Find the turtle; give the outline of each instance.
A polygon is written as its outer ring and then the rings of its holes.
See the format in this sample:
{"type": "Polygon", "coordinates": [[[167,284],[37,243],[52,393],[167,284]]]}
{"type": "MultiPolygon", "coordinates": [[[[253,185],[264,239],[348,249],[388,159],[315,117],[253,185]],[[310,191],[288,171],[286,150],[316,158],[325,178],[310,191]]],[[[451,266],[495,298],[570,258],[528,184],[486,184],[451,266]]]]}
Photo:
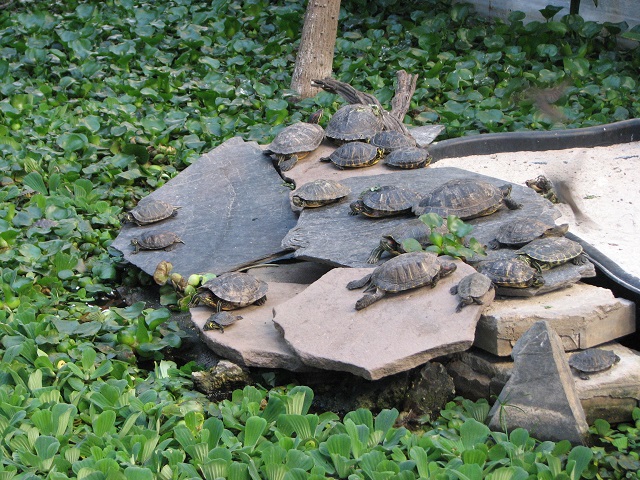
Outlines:
{"type": "Polygon", "coordinates": [[[583,248],[581,244],[565,237],[547,237],[534,240],[530,242],[515,252],[524,261],[539,271],[546,270],[570,261],[577,265],[585,263],[586,259],[583,254],[583,248]]]}
{"type": "Polygon", "coordinates": [[[508,184],[497,187],[486,181],[470,178],[463,178],[448,181],[421,199],[414,208],[414,214],[419,215],[432,212],[444,216],[453,215],[463,220],[489,215],[495,212],[504,204],[511,210],[522,207],[510,197],[512,186],[508,184]]]}
{"type": "Polygon", "coordinates": [[[589,379],[589,373],[594,373],[607,370],[620,361],[620,358],[614,351],[595,348],[591,348],[586,350],[573,354],[568,361],[569,365],[577,371],[580,378],[584,380],[589,379]]]}
{"type": "Polygon", "coordinates": [[[339,201],[350,193],[350,188],[333,180],[322,179],[318,179],[314,181],[306,183],[298,188],[292,195],[292,202],[294,206],[302,208],[310,208],[322,206],[339,201]]]}
{"type": "Polygon", "coordinates": [[[477,271],[487,276],[495,286],[514,288],[538,287],[544,285],[544,279],[537,270],[518,258],[512,256],[512,258],[492,260],[480,262],[477,267],[477,271]]]}
{"type": "Polygon", "coordinates": [[[391,151],[384,159],[384,164],[388,166],[403,169],[412,169],[427,167],[431,161],[431,157],[428,151],[425,149],[417,147],[403,147],[391,151]]]}
{"type": "Polygon", "coordinates": [[[377,106],[361,104],[348,104],[339,108],[329,121],[325,130],[326,137],[340,145],[346,142],[357,141],[367,141],[377,133],[383,130],[382,110],[377,106]]]}
{"type": "Polygon", "coordinates": [[[416,141],[411,135],[406,135],[401,132],[390,130],[385,130],[375,134],[370,140],[370,143],[380,149],[386,154],[394,150],[405,147],[416,147],[416,141]]]}
{"type": "Polygon", "coordinates": [[[221,275],[210,280],[201,286],[191,301],[190,306],[195,306],[202,303],[219,311],[224,310],[231,310],[244,307],[252,304],[259,305],[263,305],[267,299],[266,295],[268,288],[267,283],[254,277],[250,274],[239,272],[229,272],[221,275]]]}
{"type": "Polygon", "coordinates": [[[395,257],[375,268],[373,272],[360,279],[349,282],[346,287],[351,290],[361,288],[367,285],[364,296],[356,302],[355,309],[360,310],[379,300],[387,293],[394,293],[428,285],[433,288],[438,283],[439,279],[454,272],[457,267],[456,263],[441,261],[436,254],[429,252],[408,252],[395,257]]]}
{"type": "Polygon", "coordinates": [[[320,158],[320,161],[327,162],[332,162],[338,169],[353,168],[361,168],[377,164],[381,157],[381,150],[374,146],[368,143],[359,141],[353,141],[342,145],[332,152],[330,156],[320,158]]]}
{"type": "Polygon", "coordinates": [[[220,311],[211,315],[206,322],[203,327],[203,331],[219,330],[224,334],[224,328],[242,319],[244,317],[237,315],[235,315],[226,311],[220,311]]]}
{"type": "Polygon", "coordinates": [[[476,272],[466,276],[456,285],[450,289],[450,293],[454,295],[457,294],[460,298],[460,302],[456,308],[456,312],[460,312],[465,306],[475,303],[479,305],[483,305],[483,301],[482,299],[493,287],[493,283],[490,278],[483,274],[478,272],[476,272]]]}
{"type": "MultiPolygon", "coordinates": [[[[415,218],[398,225],[386,233],[382,235],[379,245],[372,250],[366,262],[372,264],[379,262],[381,256],[385,251],[395,256],[406,252],[402,244],[405,240],[414,239],[423,247],[427,246],[431,244],[430,237],[432,231],[430,227],[421,220],[415,218]]],[[[444,222],[437,230],[443,235],[449,232],[447,226],[444,222]]]]}
{"type": "Polygon", "coordinates": [[[412,207],[417,200],[417,195],[413,192],[397,186],[382,186],[372,188],[367,190],[361,195],[359,199],[350,204],[350,215],[354,215],[361,214],[367,217],[376,218],[403,214],[411,212],[412,207]]]}
{"type": "Polygon", "coordinates": [[[156,233],[148,232],[144,233],[138,238],[136,237],[131,239],[131,243],[134,247],[134,251],[133,254],[137,254],[141,250],[172,250],[178,242],[184,244],[184,242],[176,233],[168,231],[163,232],[156,233]]]}
{"type": "Polygon", "coordinates": [[[323,114],[323,110],[319,110],[310,116],[307,122],[298,122],[288,126],[281,130],[275,137],[264,153],[268,155],[275,155],[278,168],[282,171],[287,171],[294,167],[298,160],[302,158],[318,147],[324,138],[324,129],[319,125],[319,121],[323,114]]]}
{"type": "Polygon", "coordinates": [[[488,243],[489,248],[496,249],[501,246],[514,247],[521,247],[532,241],[540,238],[556,236],[563,236],[568,230],[569,224],[551,225],[535,218],[528,219],[519,219],[508,222],[500,226],[496,238],[488,243]]]}
{"type": "Polygon", "coordinates": [[[146,225],[158,222],[176,215],[180,206],[175,206],[161,200],[148,200],[143,203],[138,205],[130,211],[123,214],[123,222],[134,223],[139,226],[146,225]]]}

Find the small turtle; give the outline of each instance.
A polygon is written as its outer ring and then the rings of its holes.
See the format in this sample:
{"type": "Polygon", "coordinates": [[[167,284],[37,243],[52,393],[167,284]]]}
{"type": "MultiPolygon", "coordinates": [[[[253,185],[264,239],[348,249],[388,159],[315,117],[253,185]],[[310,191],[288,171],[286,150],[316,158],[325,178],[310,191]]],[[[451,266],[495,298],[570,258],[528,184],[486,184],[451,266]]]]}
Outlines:
{"type": "Polygon", "coordinates": [[[439,279],[454,272],[457,267],[455,263],[441,261],[435,254],[428,252],[410,252],[395,257],[375,268],[373,272],[360,279],[349,282],[346,287],[351,290],[361,288],[367,285],[364,296],[357,301],[355,306],[356,310],[360,310],[383,298],[386,293],[394,293],[428,285],[435,287],[439,279]]]}
{"type": "Polygon", "coordinates": [[[286,127],[277,134],[268,148],[263,151],[268,155],[274,154],[277,161],[277,165],[281,171],[288,171],[301,159],[319,146],[324,137],[324,130],[318,123],[323,114],[323,110],[319,110],[310,116],[308,122],[298,122],[286,127]]]}
{"type": "Polygon", "coordinates": [[[238,315],[234,315],[226,311],[221,311],[213,314],[209,317],[203,328],[204,331],[219,330],[224,334],[224,328],[242,319],[243,317],[238,315]]]}
{"type": "Polygon", "coordinates": [[[517,258],[510,258],[479,262],[477,270],[488,277],[494,285],[503,287],[514,288],[538,287],[544,284],[544,279],[536,269],[532,268],[525,262],[517,258]]]}
{"type": "Polygon", "coordinates": [[[577,371],[580,378],[587,381],[589,378],[589,373],[594,373],[607,370],[620,361],[620,357],[614,352],[610,350],[604,350],[596,348],[592,348],[573,354],[568,361],[569,365],[577,371]]]}
{"type": "Polygon", "coordinates": [[[137,254],[141,250],[164,250],[168,251],[173,249],[177,243],[185,244],[176,233],[167,231],[166,232],[154,233],[148,232],[144,233],[138,238],[131,239],[131,243],[134,247],[134,251],[133,254],[137,254]]]}
{"type": "Polygon", "coordinates": [[[489,215],[495,212],[504,204],[510,209],[516,209],[522,207],[510,197],[512,186],[508,184],[497,187],[485,181],[469,178],[451,180],[442,185],[421,199],[414,209],[415,215],[420,215],[433,212],[445,217],[449,215],[454,215],[463,220],[489,215]]]}
{"type": "Polygon", "coordinates": [[[416,140],[410,136],[397,131],[386,130],[377,133],[370,139],[370,143],[382,150],[385,154],[397,149],[405,147],[416,147],[416,140]]]}
{"type": "Polygon", "coordinates": [[[583,249],[580,243],[576,242],[565,237],[547,237],[534,240],[515,252],[523,260],[540,271],[552,268],[570,261],[575,264],[581,264],[585,263],[586,259],[583,254],[583,249]]]}
{"type": "MultiPolygon", "coordinates": [[[[372,250],[368,259],[367,263],[373,264],[378,262],[381,256],[385,251],[394,256],[407,252],[403,249],[402,243],[408,239],[414,239],[424,247],[431,244],[430,237],[432,231],[429,226],[419,219],[411,219],[397,226],[388,232],[382,235],[379,246],[372,250]]],[[[444,235],[449,232],[446,223],[443,224],[435,230],[444,235]]]]}
{"type": "Polygon", "coordinates": [[[348,104],[340,108],[332,117],[329,121],[326,128],[326,136],[339,145],[346,142],[357,141],[367,141],[377,133],[383,130],[383,126],[382,113],[379,107],[362,104],[348,104]]]}
{"type": "Polygon", "coordinates": [[[362,194],[360,198],[350,204],[350,214],[353,215],[361,214],[367,217],[376,218],[404,214],[410,212],[414,204],[417,200],[417,195],[413,192],[397,186],[382,186],[367,190],[362,194]]]}
{"type": "Polygon", "coordinates": [[[428,166],[431,161],[431,157],[428,151],[425,149],[417,147],[405,147],[392,150],[384,159],[384,164],[388,166],[403,169],[413,169],[422,168],[428,166]]]}
{"type": "Polygon", "coordinates": [[[546,237],[563,236],[568,230],[569,224],[554,225],[550,225],[542,221],[532,218],[524,220],[519,219],[504,224],[500,227],[495,239],[489,242],[488,246],[493,249],[497,249],[501,246],[514,247],[521,247],[534,240],[546,237]]]}
{"type": "Polygon", "coordinates": [[[125,222],[134,223],[140,226],[155,223],[168,218],[175,216],[181,207],[172,205],[161,200],[148,200],[143,203],[138,205],[130,211],[123,214],[123,221],[125,222]]]}
{"type": "Polygon", "coordinates": [[[381,157],[381,151],[376,147],[368,143],[357,141],[353,141],[345,144],[339,147],[328,157],[322,157],[319,161],[328,162],[332,162],[336,167],[341,169],[350,168],[361,168],[377,164],[381,157]]]}
{"type": "Polygon", "coordinates": [[[309,182],[299,187],[292,195],[292,202],[294,206],[302,208],[310,208],[322,206],[339,201],[350,193],[351,189],[333,180],[321,179],[314,180],[316,181],[309,182]]]}
{"type": "Polygon", "coordinates": [[[259,305],[263,305],[267,299],[266,295],[268,288],[267,283],[252,276],[246,273],[236,272],[229,272],[221,275],[210,280],[200,287],[190,303],[190,306],[195,306],[202,303],[218,311],[225,310],[231,310],[244,307],[252,304],[259,305]]]}
{"type": "Polygon", "coordinates": [[[490,278],[483,274],[476,272],[464,277],[459,283],[459,284],[451,288],[450,293],[454,295],[457,294],[460,298],[460,302],[456,308],[456,312],[460,312],[465,306],[475,303],[479,305],[483,305],[482,298],[493,288],[493,284],[490,278]]]}

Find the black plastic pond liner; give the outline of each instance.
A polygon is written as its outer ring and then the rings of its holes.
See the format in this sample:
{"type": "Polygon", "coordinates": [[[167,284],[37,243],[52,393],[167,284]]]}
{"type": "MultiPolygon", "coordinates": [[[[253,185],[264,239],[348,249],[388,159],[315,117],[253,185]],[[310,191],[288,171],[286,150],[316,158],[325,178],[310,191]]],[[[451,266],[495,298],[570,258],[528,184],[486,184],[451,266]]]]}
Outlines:
{"type": "Polygon", "coordinates": [[[576,148],[588,148],[640,141],[640,119],[632,119],[610,124],[576,129],[545,131],[532,131],[483,134],[446,140],[430,145],[429,150],[434,162],[444,158],[462,157],[474,155],[484,155],[496,153],[526,151],[540,151],[576,148]]]}
{"type": "MultiPolygon", "coordinates": [[[[640,141],[640,119],[633,119],[599,126],[575,129],[546,131],[531,131],[490,134],[483,134],[446,140],[430,145],[429,150],[433,158],[433,162],[446,158],[460,157],[498,153],[526,151],[541,151],[577,148],[588,148],[640,141]]],[[[596,266],[606,275],[617,283],[631,291],[640,294],[640,278],[630,274],[594,247],[575,235],[567,234],[568,237],[582,244],[585,252],[596,266]]]]}

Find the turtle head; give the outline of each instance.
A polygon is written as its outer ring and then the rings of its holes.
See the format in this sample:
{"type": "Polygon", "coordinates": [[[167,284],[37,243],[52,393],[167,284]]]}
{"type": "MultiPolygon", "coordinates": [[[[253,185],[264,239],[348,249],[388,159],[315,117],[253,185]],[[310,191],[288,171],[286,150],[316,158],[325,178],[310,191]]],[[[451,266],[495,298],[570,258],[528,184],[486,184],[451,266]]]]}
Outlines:
{"type": "Polygon", "coordinates": [[[291,200],[292,204],[297,207],[302,208],[304,208],[305,204],[304,200],[302,200],[299,196],[295,195],[293,195],[291,200]]]}
{"type": "Polygon", "coordinates": [[[401,245],[394,239],[392,235],[384,235],[380,241],[380,246],[386,251],[394,255],[399,255],[406,252],[401,251],[401,245]]]}
{"type": "Polygon", "coordinates": [[[319,109],[319,110],[311,114],[309,118],[307,123],[315,124],[319,124],[321,118],[322,118],[324,111],[323,109],[319,109]]]}
{"type": "Polygon", "coordinates": [[[443,277],[448,275],[452,273],[457,269],[457,265],[455,263],[451,262],[441,262],[440,265],[440,277],[443,277]]]}
{"type": "Polygon", "coordinates": [[[544,237],[557,236],[563,236],[568,232],[569,228],[569,224],[564,223],[566,224],[557,225],[550,228],[546,230],[543,234],[544,237]]]}
{"type": "Polygon", "coordinates": [[[512,185],[510,184],[506,184],[499,187],[499,189],[504,197],[509,197],[512,191],[512,185]]]}
{"type": "Polygon", "coordinates": [[[217,310],[219,301],[212,292],[206,289],[204,289],[195,294],[189,304],[190,307],[194,307],[198,305],[198,304],[202,304],[217,310]]]}
{"type": "Polygon", "coordinates": [[[121,223],[135,223],[135,220],[133,216],[130,212],[125,212],[121,214],[119,218],[121,223]]]}
{"type": "Polygon", "coordinates": [[[544,277],[539,273],[536,273],[533,278],[531,285],[533,287],[540,287],[544,285],[545,283],[544,277]]]}
{"type": "Polygon", "coordinates": [[[356,200],[350,204],[350,210],[349,214],[352,215],[357,215],[363,211],[363,207],[364,205],[362,201],[363,200],[356,200]]]}

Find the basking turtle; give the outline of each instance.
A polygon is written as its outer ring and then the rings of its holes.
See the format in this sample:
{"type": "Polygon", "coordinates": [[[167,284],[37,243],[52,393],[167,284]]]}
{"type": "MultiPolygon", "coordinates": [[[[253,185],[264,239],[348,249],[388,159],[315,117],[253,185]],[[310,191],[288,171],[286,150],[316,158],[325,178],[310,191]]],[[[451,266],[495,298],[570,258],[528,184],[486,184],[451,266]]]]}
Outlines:
{"type": "Polygon", "coordinates": [[[161,200],[148,200],[138,205],[130,211],[123,214],[123,221],[125,222],[134,223],[140,226],[155,223],[174,216],[176,215],[179,208],[182,207],[172,205],[161,200]]]}
{"type": "Polygon", "coordinates": [[[493,283],[490,278],[483,274],[476,272],[463,278],[459,283],[459,284],[451,288],[450,293],[454,295],[457,294],[460,298],[460,302],[456,308],[456,312],[460,312],[465,306],[475,303],[479,305],[483,305],[482,297],[493,288],[493,283]]]}
{"type": "Polygon", "coordinates": [[[267,155],[274,154],[276,158],[278,167],[282,171],[288,171],[301,159],[319,146],[324,137],[324,130],[318,123],[323,114],[323,110],[319,110],[310,116],[308,122],[298,122],[286,127],[277,134],[268,148],[263,151],[267,155]]]}
{"type": "Polygon", "coordinates": [[[428,285],[435,287],[440,278],[450,274],[457,269],[456,264],[439,260],[435,254],[428,252],[410,252],[395,257],[375,268],[373,272],[360,279],[348,283],[347,288],[351,290],[361,288],[368,284],[364,296],[356,302],[355,309],[360,310],[379,300],[388,292],[394,293],[428,285]]]}
{"type": "Polygon", "coordinates": [[[267,299],[266,295],[268,288],[267,283],[254,277],[246,273],[233,272],[223,274],[210,280],[200,287],[191,302],[190,306],[195,306],[202,303],[218,311],[225,310],[231,310],[244,307],[252,304],[259,305],[263,305],[267,299]]]}
{"type": "Polygon", "coordinates": [[[346,143],[339,147],[328,157],[322,157],[319,161],[328,162],[332,162],[336,167],[341,169],[350,168],[358,168],[370,166],[378,163],[381,157],[381,151],[376,147],[371,144],[359,141],[346,143]]]}
{"type": "Polygon", "coordinates": [[[583,264],[587,259],[582,255],[583,251],[581,244],[565,237],[547,237],[534,240],[515,252],[518,255],[526,262],[538,270],[546,270],[570,261],[575,264],[583,264]]]}
{"type": "Polygon", "coordinates": [[[494,285],[503,287],[516,288],[538,287],[544,284],[544,279],[537,270],[531,267],[525,262],[517,258],[511,258],[507,259],[502,259],[480,262],[477,267],[477,270],[488,277],[494,285]]]}
{"type": "Polygon", "coordinates": [[[377,133],[383,130],[383,126],[382,113],[378,106],[371,106],[363,104],[348,104],[340,108],[332,117],[329,121],[326,128],[326,136],[339,145],[346,142],[357,141],[367,141],[377,133]]]}
{"type": "MultiPolygon", "coordinates": [[[[424,247],[431,244],[430,237],[432,231],[430,227],[419,219],[411,219],[397,226],[388,232],[382,235],[379,246],[373,249],[370,254],[367,263],[373,264],[378,262],[381,256],[385,251],[394,256],[407,252],[403,249],[402,243],[408,239],[415,239],[424,247]]],[[[435,230],[444,235],[449,232],[446,223],[443,224],[435,230]]]]}
{"type": "Polygon", "coordinates": [[[485,181],[469,178],[451,180],[442,185],[421,199],[414,209],[415,215],[421,215],[427,213],[436,213],[444,217],[454,215],[463,220],[489,215],[495,212],[504,204],[510,209],[516,209],[522,207],[510,197],[512,186],[508,184],[497,187],[485,181]]]}
{"type": "Polygon", "coordinates": [[[302,208],[310,208],[322,206],[339,201],[350,193],[351,189],[333,180],[322,179],[318,179],[307,183],[301,186],[293,193],[292,202],[294,206],[302,208]]]}
{"type": "Polygon", "coordinates": [[[493,249],[497,249],[501,246],[514,247],[521,247],[534,240],[546,237],[559,237],[568,232],[569,224],[551,225],[537,219],[531,218],[525,220],[519,219],[504,224],[500,227],[495,239],[489,242],[488,246],[493,249]]]}
{"type": "Polygon", "coordinates": [[[359,199],[350,204],[350,214],[353,215],[361,214],[368,217],[375,218],[404,214],[410,212],[414,204],[417,200],[417,195],[413,192],[397,186],[382,186],[367,190],[361,195],[359,199]]]}
{"type": "Polygon", "coordinates": [[[206,322],[203,327],[203,331],[220,330],[224,334],[224,328],[242,319],[243,317],[238,315],[234,315],[226,311],[220,311],[211,315],[206,322]]]}
{"type": "Polygon", "coordinates": [[[614,352],[610,350],[604,350],[596,348],[591,348],[586,350],[573,354],[568,361],[569,365],[577,371],[580,378],[584,380],[590,379],[588,373],[594,373],[607,370],[620,361],[620,357],[614,352]]]}
{"type": "Polygon", "coordinates": [[[380,149],[385,153],[388,153],[394,150],[405,147],[416,147],[416,141],[413,137],[404,134],[398,131],[386,130],[377,133],[370,139],[370,143],[380,149]]]}
{"type": "Polygon", "coordinates": [[[388,166],[403,169],[414,169],[426,167],[431,161],[431,157],[428,151],[425,149],[417,147],[403,147],[391,151],[384,159],[384,164],[388,166]]]}
{"type": "Polygon", "coordinates": [[[141,250],[166,250],[168,251],[174,248],[177,243],[184,243],[176,233],[166,231],[168,232],[152,233],[150,232],[144,233],[138,238],[131,239],[131,243],[134,247],[134,254],[137,254],[141,250]]]}

